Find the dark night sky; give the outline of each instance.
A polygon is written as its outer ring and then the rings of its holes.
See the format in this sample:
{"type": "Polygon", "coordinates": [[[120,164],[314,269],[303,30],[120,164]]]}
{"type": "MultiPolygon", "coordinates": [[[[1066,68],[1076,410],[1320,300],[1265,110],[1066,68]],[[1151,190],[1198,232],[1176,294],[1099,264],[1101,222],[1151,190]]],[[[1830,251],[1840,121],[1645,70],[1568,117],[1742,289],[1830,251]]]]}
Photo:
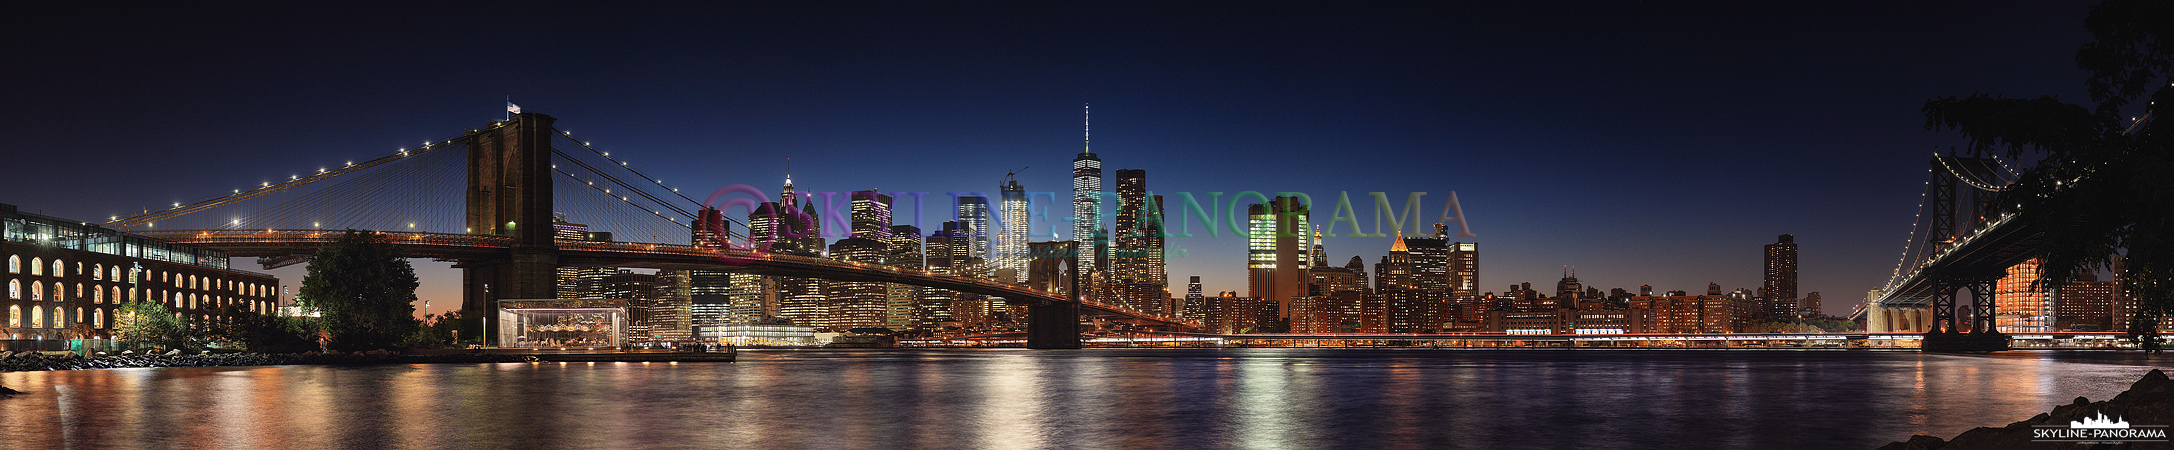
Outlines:
{"type": "MultiPolygon", "coordinates": [[[[0,171],[0,201],[45,214],[90,220],[210,195],[459,133],[501,117],[504,97],[691,193],[737,183],[775,191],[789,155],[802,190],[993,191],[1007,170],[1022,167],[1027,190],[1068,192],[1068,163],[1080,146],[1080,105],[1095,105],[1095,149],[1108,169],[1142,168],[1156,192],[1306,191],[1317,199],[1317,224],[1339,191],[1348,192],[1371,232],[1371,192],[1426,192],[1424,218],[1431,223],[1451,190],[1458,194],[1480,245],[1484,291],[1528,281],[1550,287],[1564,265],[1575,265],[1587,286],[1698,290],[1711,281],[1730,289],[1758,285],[1761,245],[1792,232],[1801,246],[1800,291],[1822,291],[1830,313],[1844,313],[1892,272],[1912,223],[1932,147],[1960,144],[1951,134],[1924,131],[1920,108],[1927,98],[1981,92],[2085,101],[2072,53],[2090,38],[2081,26],[2088,2],[1762,2],[1541,4],[1285,5],[1260,2],[738,3],[642,6],[505,2],[322,4],[197,2],[149,5],[12,2],[0,6],[0,127],[9,170],[0,171]]],[[[1182,295],[1185,275],[1201,275],[1209,292],[1245,289],[1242,239],[1171,238],[1173,290],[1182,295]]],[[[1388,238],[1338,237],[1327,241],[1332,263],[1384,254],[1388,238]]],[[[458,276],[425,263],[426,298],[451,305],[458,276]]],[[[300,271],[277,272],[292,286],[300,271]]]]}

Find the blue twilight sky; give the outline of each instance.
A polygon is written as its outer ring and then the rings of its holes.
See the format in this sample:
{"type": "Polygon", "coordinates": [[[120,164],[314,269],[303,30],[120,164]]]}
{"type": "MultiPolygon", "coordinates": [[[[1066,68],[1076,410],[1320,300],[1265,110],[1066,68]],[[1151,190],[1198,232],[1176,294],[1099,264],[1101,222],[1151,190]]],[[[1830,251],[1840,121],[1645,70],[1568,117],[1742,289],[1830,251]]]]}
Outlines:
{"type": "MultiPolygon", "coordinates": [[[[1081,105],[1094,105],[1094,147],[1112,180],[1117,169],[1146,169],[1157,193],[1305,192],[1325,203],[1348,191],[1368,231],[1373,229],[1371,192],[1425,192],[1423,217],[1431,224],[1454,190],[1480,246],[1482,288],[1498,292],[1518,281],[1550,286],[1570,264],[1587,286],[1698,290],[1713,281],[1728,289],[1758,286],[1761,246],[1788,232],[1801,246],[1800,292],[1821,292],[1830,313],[1844,313],[1888,277],[1907,238],[1933,147],[1960,144],[1951,134],[1924,131],[1920,108],[1927,98],[1981,92],[2085,101],[2072,53],[2090,37],[2081,27],[2088,2],[1381,2],[846,2],[554,3],[550,2],[10,3],[0,6],[0,149],[10,170],[0,171],[0,201],[49,215],[92,220],[224,192],[457,134],[501,117],[504,98],[557,119],[559,127],[690,193],[743,183],[773,192],[783,180],[786,157],[801,190],[990,191],[1014,168],[1029,191],[1069,192],[1069,161],[1081,148],[1081,105]]],[[[1209,291],[1244,291],[1244,241],[1226,236],[1170,239],[1172,290],[1183,295],[1185,276],[1200,275],[1209,291]]],[[[1370,265],[1388,250],[1389,238],[1335,237],[1326,242],[1332,264],[1362,255],[1370,265]]],[[[457,272],[424,262],[425,299],[457,305],[457,272]]],[[[301,271],[284,269],[283,283],[297,285],[301,271]]]]}

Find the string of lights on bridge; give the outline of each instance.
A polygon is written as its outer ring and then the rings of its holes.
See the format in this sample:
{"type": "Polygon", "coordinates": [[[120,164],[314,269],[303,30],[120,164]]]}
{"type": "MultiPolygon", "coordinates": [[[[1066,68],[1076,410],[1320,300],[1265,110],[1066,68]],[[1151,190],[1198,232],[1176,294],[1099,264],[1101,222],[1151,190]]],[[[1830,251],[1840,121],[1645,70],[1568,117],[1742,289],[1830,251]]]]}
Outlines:
{"type": "MultiPolygon", "coordinates": [[[[187,203],[174,202],[170,208],[153,211],[146,209],[140,214],[128,217],[112,216],[105,225],[110,228],[127,228],[140,219],[148,217],[169,218],[196,212],[232,202],[253,198],[336,177],[368,168],[426,153],[454,143],[458,139],[448,139],[441,142],[426,141],[419,147],[412,150],[401,146],[394,154],[366,160],[361,165],[349,160],[342,168],[329,170],[323,167],[309,177],[291,174],[289,180],[275,184],[269,181],[260,182],[260,187],[248,190],[236,189],[230,194],[187,203]]],[[[145,220],[141,223],[147,228],[155,228],[156,222],[145,220]]]]}
{"type": "MultiPolygon", "coordinates": [[[[1912,225],[1909,236],[1895,266],[1888,283],[1881,291],[1885,292],[1892,291],[1901,279],[1904,267],[1908,267],[1908,258],[1918,243],[1915,234],[1922,219],[1926,198],[1931,188],[1931,179],[1934,174],[1932,168],[1927,167],[1928,173],[1920,193],[1920,207],[1913,216],[1912,225]]],[[[1939,155],[1936,150],[1933,156],[1938,159],[1939,155]]]]}

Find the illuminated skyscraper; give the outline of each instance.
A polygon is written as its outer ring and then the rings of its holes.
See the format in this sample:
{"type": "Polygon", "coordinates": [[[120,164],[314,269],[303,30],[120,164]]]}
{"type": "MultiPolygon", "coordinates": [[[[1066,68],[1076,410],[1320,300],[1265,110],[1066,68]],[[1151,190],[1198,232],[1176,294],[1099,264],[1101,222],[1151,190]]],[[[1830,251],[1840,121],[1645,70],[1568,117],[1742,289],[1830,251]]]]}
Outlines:
{"type": "MultiPolygon", "coordinates": [[[[1103,188],[1101,159],[1091,151],[1091,116],[1086,116],[1083,132],[1083,150],[1073,160],[1072,186],[1073,190],[1073,240],[1078,241],[1082,250],[1086,250],[1100,247],[1095,240],[1102,235],[1096,231],[1100,229],[1099,199],[1103,188]]],[[[1078,256],[1082,274],[1093,268],[1101,267],[1095,252],[1083,251],[1078,256]]],[[[1083,109],[1083,116],[1092,111],[1083,109]]]]}
{"type": "MultiPolygon", "coordinates": [[[[987,198],[982,196],[962,196],[957,198],[958,232],[964,235],[966,239],[963,257],[984,261],[990,258],[990,245],[992,237],[990,227],[991,206],[987,198]]],[[[978,264],[974,271],[955,271],[954,274],[985,278],[991,276],[986,270],[980,270],[984,264],[978,264]]],[[[955,265],[954,270],[962,269],[955,265]]]]}
{"type": "MultiPolygon", "coordinates": [[[[599,283],[602,278],[617,273],[613,267],[591,267],[563,266],[556,268],[556,294],[558,298],[593,298],[599,295],[599,283]]],[[[610,233],[591,233],[587,225],[568,222],[565,214],[555,214],[553,218],[553,239],[581,241],[599,240],[610,241],[610,233]]]]}
{"type": "MultiPolygon", "coordinates": [[[[733,322],[731,274],[722,271],[694,269],[685,271],[691,331],[697,341],[714,341],[723,337],[719,332],[723,326],[733,322]]],[[[705,206],[697,214],[691,237],[694,246],[706,248],[723,246],[730,233],[730,224],[724,220],[721,211],[705,206]]]]}
{"type": "MultiPolygon", "coordinates": [[[[897,283],[886,283],[886,327],[896,330],[921,329],[930,327],[932,323],[921,320],[924,316],[919,309],[927,292],[931,290],[919,286],[897,283]]],[[[889,237],[878,239],[885,242],[888,253],[885,259],[887,265],[907,270],[924,270],[923,241],[919,228],[911,225],[895,225],[890,227],[889,237]]]]}
{"type": "Polygon", "coordinates": [[[1763,307],[1767,317],[1776,318],[1794,317],[1798,310],[1796,303],[1798,297],[1797,286],[1797,246],[1793,241],[1793,235],[1786,234],[1778,236],[1778,243],[1766,245],[1764,255],[1764,284],[1762,290],[1765,295],[1763,307]]]}
{"type": "MultiPolygon", "coordinates": [[[[826,315],[823,321],[833,331],[842,331],[858,328],[885,328],[888,308],[886,283],[870,281],[830,281],[825,284],[823,302],[826,315]]],[[[839,240],[830,246],[829,259],[842,262],[878,265],[883,263],[887,252],[886,245],[882,242],[874,239],[854,237],[839,240]]]]}
{"type": "Polygon", "coordinates": [[[1454,295],[1476,297],[1478,293],[1479,279],[1479,270],[1476,243],[1453,242],[1449,245],[1450,249],[1448,259],[1448,287],[1454,295]]]}
{"type": "Polygon", "coordinates": [[[1307,270],[1311,258],[1307,234],[1311,230],[1308,207],[1297,197],[1276,197],[1267,204],[1253,204],[1248,210],[1251,226],[1249,231],[1248,272],[1249,295],[1268,302],[1275,302],[1277,311],[1281,318],[1288,318],[1291,299],[1306,295],[1312,280],[1307,270]]]}
{"type": "Polygon", "coordinates": [[[791,179],[788,174],[777,202],[763,202],[750,212],[748,219],[750,244],[764,251],[805,256],[819,256],[824,248],[824,243],[812,203],[803,205],[791,179]]]}
{"type": "MultiPolygon", "coordinates": [[[[980,196],[963,196],[958,198],[957,213],[959,228],[956,232],[965,236],[963,248],[953,251],[952,274],[978,278],[992,278],[994,273],[990,256],[992,208],[987,198],[980,196]]],[[[953,317],[964,324],[990,325],[999,311],[1003,310],[1002,300],[976,294],[957,293],[952,310],[953,317]]]]}
{"type": "Polygon", "coordinates": [[[2008,268],[2004,277],[1995,282],[1994,303],[1997,313],[1995,320],[1996,330],[2005,333],[2052,331],[2053,286],[2041,285],[2039,268],[2041,260],[2033,258],[2008,268]]]}
{"type": "MultiPolygon", "coordinates": [[[[939,229],[926,239],[926,266],[929,271],[939,274],[958,274],[974,264],[969,258],[967,247],[970,238],[961,230],[958,222],[948,221],[941,224],[939,229]]],[[[942,289],[925,289],[919,304],[918,321],[929,326],[939,326],[946,322],[958,322],[953,313],[954,303],[961,295],[954,291],[942,289]]]]}
{"type": "MultiPolygon", "coordinates": [[[[811,201],[804,205],[788,173],[778,202],[764,202],[749,214],[749,234],[756,246],[768,246],[767,251],[800,256],[820,256],[825,247],[818,218],[811,201]]],[[[765,288],[760,297],[775,308],[762,308],[798,325],[816,327],[825,327],[824,281],[820,279],[778,276],[772,276],[757,284],[765,288]]]]}
{"type": "Polygon", "coordinates": [[[1400,233],[1393,240],[1389,253],[1383,256],[1375,268],[1376,293],[1380,296],[1384,305],[1384,313],[1388,316],[1386,329],[1393,333],[1404,333],[1419,332],[1427,327],[1429,312],[1421,298],[1413,271],[1412,257],[1405,240],[1400,233]]]}
{"type": "Polygon", "coordinates": [[[1111,288],[1117,304],[1152,314],[1165,314],[1170,310],[1166,268],[1164,259],[1163,214],[1159,196],[1149,196],[1145,183],[1145,171],[1141,169],[1122,169],[1117,171],[1116,188],[1119,200],[1112,231],[1115,235],[1109,263],[1111,288]]]}
{"type": "Polygon", "coordinates": [[[1438,294],[1445,299],[1450,291],[1448,274],[1449,260],[1449,249],[1447,240],[1431,237],[1406,237],[1402,239],[1411,255],[1413,283],[1416,289],[1432,294],[1438,294]]]}
{"type": "Polygon", "coordinates": [[[777,307],[779,303],[776,297],[777,292],[773,279],[760,275],[740,273],[729,273],[728,303],[732,312],[727,323],[746,323],[771,318],[778,316],[777,307]]]}
{"type": "Polygon", "coordinates": [[[874,190],[850,192],[850,211],[851,229],[848,236],[875,239],[879,239],[888,236],[892,222],[892,212],[893,198],[874,190]]]}
{"type": "MultiPolygon", "coordinates": [[[[2119,331],[2128,329],[2128,318],[2122,317],[2118,301],[2117,283],[2113,281],[2098,281],[2095,273],[2082,273],[2069,283],[2060,287],[2053,301],[2055,316],[2050,321],[2052,327],[2060,331],[2119,331]]],[[[1995,320],[2006,319],[2004,315],[1995,320]]],[[[2001,283],[2006,285],[2005,278],[2001,283]]]]}
{"type": "Polygon", "coordinates": [[[999,210],[1002,225],[997,231],[993,261],[996,280],[1007,283],[1022,283],[1027,273],[1027,242],[1028,220],[1027,216],[1028,202],[1023,186],[1009,176],[1000,187],[999,210]]]}
{"type": "Polygon", "coordinates": [[[1392,246],[1388,254],[1384,255],[1376,267],[1376,291],[1397,290],[1415,290],[1416,286],[1412,277],[1410,252],[1400,236],[1392,241],[1392,246]]]}
{"type": "Polygon", "coordinates": [[[1312,242],[1311,261],[1310,266],[1315,267],[1323,267],[1327,265],[1327,258],[1323,241],[1323,237],[1317,224],[1312,231],[1312,242]]]}
{"type": "Polygon", "coordinates": [[[1208,303],[1203,293],[1200,276],[1190,276],[1187,288],[1187,293],[1180,307],[1177,316],[1183,320],[1203,321],[1206,319],[1208,303]]]}
{"type": "Polygon", "coordinates": [[[648,317],[650,322],[648,330],[653,340],[663,342],[682,342],[694,340],[690,289],[690,278],[687,270],[659,270],[656,277],[657,282],[649,309],[648,317]]]}

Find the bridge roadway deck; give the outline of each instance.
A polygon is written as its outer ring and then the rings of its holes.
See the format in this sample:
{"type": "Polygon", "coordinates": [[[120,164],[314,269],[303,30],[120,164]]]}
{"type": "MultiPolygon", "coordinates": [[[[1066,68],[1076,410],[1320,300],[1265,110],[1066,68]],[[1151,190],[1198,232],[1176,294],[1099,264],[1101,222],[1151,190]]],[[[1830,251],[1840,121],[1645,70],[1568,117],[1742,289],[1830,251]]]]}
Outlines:
{"type": "MultiPolygon", "coordinates": [[[[809,257],[741,251],[723,251],[685,245],[557,240],[560,264],[578,266],[719,270],[729,272],[819,278],[832,280],[900,283],[1004,298],[1010,303],[1047,304],[1075,301],[1067,297],[1022,286],[975,278],[885,266],[845,262],[809,257]]],[[[180,230],[140,232],[136,233],[173,242],[221,250],[234,257],[282,257],[311,254],[319,247],[337,240],[344,232],[320,230],[180,230]]],[[[502,236],[380,231],[408,257],[447,260],[502,258],[509,249],[513,240],[502,236]]],[[[1154,325],[1167,325],[1189,330],[1198,329],[1195,324],[1148,314],[1120,306],[1080,300],[1081,314],[1154,325]]]]}
{"type": "Polygon", "coordinates": [[[2007,215],[1995,220],[1975,233],[1965,237],[1960,243],[1946,248],[1924,264],[1913,270],[1891,289],[1881,295],[1880,303],[1884,305],[1917,305],[1928,304],[1935,293],[1941,288],[1954,289],[1956,281],[1997,279],[2005,275],[2006,269],[2029,259],[2041,236],[2039,232],[2030,228],[2018,215],[2007,215]]]}

